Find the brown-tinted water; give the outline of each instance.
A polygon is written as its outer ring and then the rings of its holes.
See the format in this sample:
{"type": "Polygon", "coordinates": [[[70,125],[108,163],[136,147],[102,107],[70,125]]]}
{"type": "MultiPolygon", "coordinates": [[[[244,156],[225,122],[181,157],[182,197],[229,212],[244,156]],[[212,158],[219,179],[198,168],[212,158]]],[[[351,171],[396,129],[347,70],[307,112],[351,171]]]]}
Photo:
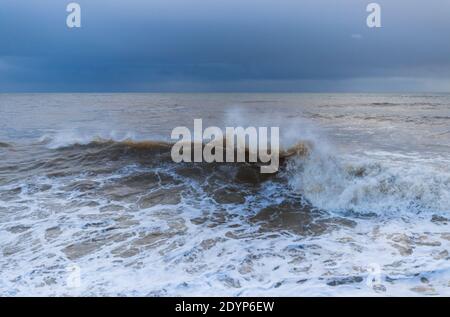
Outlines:
{"type": "Polygon", "coordinates": [[[0,295],[346,295],[449,294],[450,200],[449,141],[450,95],[267,94],[0,94],[0,295]],[[177,126],[192,128],[194,118],[203,118],[205,126],[279,126],[283,151],[279,173],[262,175],[256,163],[173,163],[170,154],[170,131],[177,126]]]}

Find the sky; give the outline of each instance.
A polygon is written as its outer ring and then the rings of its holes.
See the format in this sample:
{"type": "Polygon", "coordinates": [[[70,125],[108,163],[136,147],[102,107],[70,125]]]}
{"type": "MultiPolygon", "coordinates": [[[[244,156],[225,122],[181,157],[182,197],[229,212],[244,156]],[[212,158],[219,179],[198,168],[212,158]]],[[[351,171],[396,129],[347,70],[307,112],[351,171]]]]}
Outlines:
{"type": "Polygon", "coordinates": [[[77,0],[81,7],[81,28],[68,28],[66,7],[72,0],[0,0],[0,92],[416,92],[450,92],[450,0],[376,0],[381,7],[381,28],[368,28],[366,6],[373,0],[77,0]]]}

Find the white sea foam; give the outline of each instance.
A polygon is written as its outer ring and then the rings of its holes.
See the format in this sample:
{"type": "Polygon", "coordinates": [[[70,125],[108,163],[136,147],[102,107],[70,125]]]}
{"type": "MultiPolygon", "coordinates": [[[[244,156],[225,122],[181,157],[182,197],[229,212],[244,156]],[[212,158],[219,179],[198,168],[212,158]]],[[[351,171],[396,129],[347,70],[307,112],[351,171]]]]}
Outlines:
{"type": "MultiPolygon", "coordinates": [[[[103,157],[98,165],[89,161],[91,149],[78,149],[87,152],[68,151],[70,156],[52,149],[87,143],[100,139],[121,141],[131,139],[136,141],[149,139],[146,124],[158,131],[160,118],[172,118],[179,110],[164,116],[167,105],[181,103],[178,96],[157,108],[154,97],[130,95],[117,102],[119,96],[109,97],[99,106],[95,105],[99,97],[84,96],[85,103],[74,102],[74,113],[89,121],[90,130],[77,129],[59,133],[56,127],[70,125],[62,120],[71,115],[49,116],[47,136],[41,140],[44,145],[33,143],[4,152],[0,188],[0,295],[98,295],[181,295],[246,296],[381,295],[450,295],[449,235],[449,162],[445,136],[438,139],[442,147],[433,147],[435,138],[427,139],[427,131],[434,132],[435,124],[417,126],[417,120],[410,124],[411,108],[396,106],[388,124],[383,120],[365,120],[367,116],[378,117],[378,107],[368,106],[381,97],[309,96],[305,100],[318,99],[307,111],[319,113],[313,123],[297,117],[298,97],[280,96],[289,105],[281,110],[268,104],[256,110],[230,112],[230,125],[264,125],[264,121],[283,127],[282,140],[287,147],[303,140],[312,144],[310,156],[291,161],[286,176],[291,186],[282,179],[249,186],[234,184],[231,177],[224,177],[225,184],[251,191],[242,203],[217,204],[204,182],[214,174],[229,168],[221,165],[204,178],[193,172],[187,176],[177,172],[178,165],[143,166],[137,161],[126,161],[112,169],[118,158],[103,157]],[[251,219],[263,208],[306,197],[313,206],[327,210],[324,217],[335,217],[334,226],[317,235],[303,235],[290,230],[295,224],[269,227],[285,209],[275,210],[273,219],[267,214],[268,227],[251,219]],[[142,196],[178,188],[182,183],[185,188],[178,203],[155,202],[152,206],[140,206],[142,196]],[[174,181],[153,186],[143,181],[139,188],[122,180],[155,172],[162,179],[173,177],[174,181]],[[70,287],[68,280],[71,266],[80,269],[80,287],[70,287]],[[379,283],[369,288],[367,281],[373,267],[379,267],[379,283]],[[321,119],[336,133],[330,136],[316,127],[321,119]],[[109,118],[115,119],[111,129],[96,129],[104,121],[107,127],[109,118]],[[142,101],[130,111],[127,105],[136,98],[142,101]],[[100,171],[77,169],[79,162],[100,171]],[[144,133],[125,133],[134,127],[142,129],[144,133]],[[425,138],[407,139],[412,132],[425,138]],[[347,151],[349,144],[354,142],[356,151],[347,151]],[[108,189],[120,198],[115,199],[108,195],[108,189]],[[84,110],[94,111],[96,115],[78,110],[84,105],[84,110]],[[11,172],[12,162],[17,162],[18,168],[11,172]],[[405,144],[408,152],[396,146],[405,144]],[[353,122],[355,112],[361,118],[353,122]],[[284,120],[292,114],[295,120],[284,120]]],[[[18,138],[40,128],[43,122],[21,121],[16,118],[29,118],[31,109],[21,116],[10,115],[14,123],[5,122],[7,129],[2,130],[2,140],[11,141],[4,136],[19,126],[18,138]]],[[[196,112],[214,116],[226,106],[219,108],[203,106],[196,112]]],[[[182,100],[190,107],[203,101],[203,97],[190,97],[182,100]]],[[[295,218],[300,228],[314,211],[307,208],[304,217],[295,218]]],[[[422,110],[446,114],[448,107],[433,108],[422,110]]],[[[423,112],[413,113],[416,118],[423,118],[423,112]]],[[[22,108],[11,105],[14,114],[22,108]]],[[[384,105],[381,114],[392,111],[384,105]]],[[[444,120],[439,129],[448,130],[444,120]]],[[[320,225],[320,217],[312,220],[320,225]]],[[[38,107],[37,113],[47,113],[38,107]]]]}
{"type": "Polygon", "coordinates": [[[407,160],[407,156],[402,155],[401,164],[397,162],[398,155],[394,153],[391,158],[387,155],[377,158],[349,156],[333,154],[317,145],[309,156],[296,158],[290,162],[289,166],[291,186],[303,195],[316,207],[330,211],[353,211],[359,213],[376,213],[382,215],[388,213],[404,212],[417,213],[421,212],[450,213],[450,171],[435,164],[431,164],[417,157],[407,160]]]}
{"type": "Polygon", "coordinates": [[[434,155],[430,158],[420,153],[409,154],[400,152],[366,151],[360,155],[349,154],[339,150],[330,140],[330,136],[306,118],[297,117],[293,120],[286,120],[279,111],[269,114],[255,115],[244,112],[242,108],[231,108],[227,113],[229,122],[237,122],[244,126],[250,124],[270,124],[282,127],[280,145],[285,148],[289,148],[301,141],[311,145],[309,155],[291,159],[288,165],[289,182],[295,191],[299,192],[316,207],[329,211],[353,212],[366,214],[371,213],[383,214],[408,212],[413,213],[425,212],[450,213],[450,159],[434,155]]]}
{"type": "Polygon", "coordinates": [[[90,143],[94,141],[105,140],[110,140],[119,142],[127,140],[139,140],[135,133],[129,132],[125,133],[121,133],[114,131],[102,131],[94,133],[91,133],[74,130],[64,130],[56,133],[52,135],[45,135],[39,138],[39,143],[45,143],[49,149],[55,149],[67,147],[74,145],[85,145],[90,143]]]}

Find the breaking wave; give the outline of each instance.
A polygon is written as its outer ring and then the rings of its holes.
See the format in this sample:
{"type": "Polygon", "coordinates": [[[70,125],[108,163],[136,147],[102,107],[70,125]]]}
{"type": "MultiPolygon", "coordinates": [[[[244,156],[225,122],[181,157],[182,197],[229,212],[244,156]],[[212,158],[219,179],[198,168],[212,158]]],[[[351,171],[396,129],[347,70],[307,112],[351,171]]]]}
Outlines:
{"type": "MultiPolygon", "coordinates": [[[[65,138],[57,137],[53,139],[47,136],[40,138],[40,142],[46,144],[51,149],[66,149],[83,146],[88,147],[101,147],[110,146],[116,148],[125,148],[139,150],[146,150],[150,151],[157,150],[169,150],[173,146],[175,142],[162,141],[156,140],[135,140],[129,137],[127,137],[116,139],[111,137],[107,138],[101,136],[89,137],[83,137],[65,138]]],[[[312,147],[312,143],[307,141],[300,141],[286,148],[281,147],[279,155],[281,159],[283,159],[294,156],[307,156],[312,147]]],[[[244,150],[248,152],[249,150],[247,146],[244,150]]],[[[194,142],[189,145],[193,146],[194,142]]]]}
{"type": "Polygon", "coordinates": [[[330,211],[348,211],[363,214],[369,214],[374,213],[380,215],[388,213],[409,212],[417,213],[424,212],[450,212],[450,172],[433,166],[429,166],[421,162],[412,162],[399,165],[387,160],[374,160],[351,157],[346,159],[323,153],[313,152],[308,157],[297,157],[288,165],[290,187],[299,192],[313,205],[318,208],[330,211]]]}
{"type": "MultiPolygon", "coordinates": [[[[379,214],[404,212],[413,213],[427,212],[442,213],[450,212],[450,172],[446,169],[428,165],[421,161],[402,162],[399,166],[394,160],[385,159],[377,160],[367,158],[335,154],[328,146],[324,146],[317,140],[298,140],[293,146],[280,150],[280,172],[278,176],[286,181],[286,189],[300,194],[315,208],[328,211],[341,212],[352,212],[360,214],[379,214]]],[[[71,139],[58,137],[54,139],[46,137],[41,139],[49,148],[70,150],[86,148],[94,148],[99,149],[98,153],[102,158],[106,156],[121,153],[144,155],[151,159],[152,154],[158,153],[157,163],[164,164],[171,163],[170,155],[171,142],[152,140],[136,140],[126,137],[117,139],[98,137],[84,138],[76,137],[71,139]]],[[[263,177],[256,177],[260,181],[265,181],[271,178],[263,177]]],[[[215,163],[211,166],[223,165],[228,163],[215,163]]],[[[97,158],[90,153],[90,159],[97,158]]]]}

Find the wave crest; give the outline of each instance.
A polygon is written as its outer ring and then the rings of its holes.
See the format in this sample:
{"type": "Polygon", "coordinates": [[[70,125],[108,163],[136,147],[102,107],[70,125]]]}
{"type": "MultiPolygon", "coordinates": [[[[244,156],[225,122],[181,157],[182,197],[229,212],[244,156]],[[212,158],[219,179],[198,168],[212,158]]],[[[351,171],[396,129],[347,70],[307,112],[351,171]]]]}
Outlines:
{"type": "MultiPolygon", "coordinates": [[[[426,211],[438,213],[443,212],[450,212],[450,172],[446,170],[440,170],[430,165],[420,161],[410,162],[402,161],[402,164],[395,164],[395,160],[375,160],[359,157],[352,157],[344,155],[336,155],[327,144],[323,145],[318,139],[313,141],[300,141],[280,151],[280,169],[282,176],[287,178],[288,187],[299,193],[313,206],[319,209],[330,211],[351,212],[362,214],[380,214],[396,212],[410,212],[417,213],[426,211]]],[[[151,153],[163,154],[153,159],[152,164],[170,163],[170,151],[174,142],[170,142],[154,140],[138,140],[131,138],[109,138],[99,137],[83,138],[79,137],[71,138],[56,137],[41,140],[49,147],[55,149],[68,149],[77,150],[81,147],[94,148],[100,150],[94,154],[89,152],[89,159],[94,161],[98,158],[105,159],[116,157],[118,153],[126,153],[125,159],[133,159],[135,154],[144,160],[148,160],[151,153]]],[[[228,163],[214,163],[211,168],[214,169],[216,165],[228,163]]]]}
{"type": "MultiPolygon", "coordinates": [[[[46,144],[51,149],[65,149],[82,146],[89,147],[102,147],[106,146],[123,147],[139,150],[163,150],[165,149],[169,151],[175,142],[155,140],[135,140],[129,137],[119,138],[96,136],[92,137],[84,137],[76,136],[67,138],[67,137],[56,136],[55,138],[45,136],[40,139],[40,142],[46,144]]],[[[308,141],[300,141],[291,146],[290,146],[285,149],[281,147],[279,154],[280,158],[284,159],[295,156],[308,156],[313,147],[313,143],[308,141]]],[[[192,146],[196,143],[192,142],[186,144],[192,146]]],[[[244,151],[248,153],[249,149],[247,146],[244,151]]],[[[207,142],[203,142],[203,146],[207,144],[207,142]]],[[[226,140],[224,137],[224,145],[226,140]]],[[[235,150],[237,149],[235,143],[235,150]]]]}
{"type": "Polygon", "coordinates": [[[420,213],[425,211],[438,213],[443,212],[450,212],[450,173],[424,164],[420,162],[410,163],[405,162],[401,165],[391,164],[387,161],[358,160],[353,157],[348,161],[329,154],[313,152],[309,156],[297,157],[288,164],[289,178],[289,184],[294,190],[299,192],[313,205],[318,208],[330,211],[349,211],[364,214],[375,213],[380,215],[385,213],[408,212],[420,213]]]}

